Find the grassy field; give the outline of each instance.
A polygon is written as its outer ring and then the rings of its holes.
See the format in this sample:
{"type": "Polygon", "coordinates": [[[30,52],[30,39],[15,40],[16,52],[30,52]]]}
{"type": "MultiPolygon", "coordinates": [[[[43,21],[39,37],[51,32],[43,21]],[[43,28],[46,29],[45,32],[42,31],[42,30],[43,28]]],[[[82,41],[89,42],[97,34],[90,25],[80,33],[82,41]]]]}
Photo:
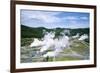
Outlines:
{"type": "Polygon", "coordinates": [[[88,43],[84,41],[80,41],[76,39],[72,40],[70,40],[71,43],[69,48],[65,48],[61,53],[60,51],[60,55],[54,58],[50,57],[45,58],[40,55],[42,54],[37,54],[38,51],[40,51],[36,48],[30,48],[29,45],[33,40],[33,38],[22,38],[21,43],[22,41],[21,48],[21,63],[36,62],[45,62],[60,61],[69,61],[80,60],[84,60],[89,59],[89,44],[88,43]]]}

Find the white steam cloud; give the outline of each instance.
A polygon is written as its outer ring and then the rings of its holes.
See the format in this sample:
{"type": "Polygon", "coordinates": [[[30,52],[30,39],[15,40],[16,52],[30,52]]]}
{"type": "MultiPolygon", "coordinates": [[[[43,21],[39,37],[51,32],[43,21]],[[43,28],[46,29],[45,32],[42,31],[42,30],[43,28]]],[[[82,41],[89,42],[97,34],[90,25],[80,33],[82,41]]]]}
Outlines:
{"type": "Polygon", "coordinates": [[[55,38],[55,32],[46,32],[43,38],[40,40],[36,38],[34,38],[34,40],[30,45],[30,47],[36,47],[40,46],[41,48],[40,47],[40,52],[44,52],[48,50],[53,50],[49,52],[47,52],[44,56],[43,54],[44,57],[49,56],[55,56],[59,54],[59,52],[60,52],[64,49],[69,47],[69,37],[65,35],[64,36],[65,31],[61,33],[63,33],[63,36],[59,36],[58,38],[55,38]]]}
{"type": "Polygon", "coordinates": [[[83,36],[82,34],[78,40],[83,40],[88,39],[88,35],[87,34],[83,34],[83,36]]]}

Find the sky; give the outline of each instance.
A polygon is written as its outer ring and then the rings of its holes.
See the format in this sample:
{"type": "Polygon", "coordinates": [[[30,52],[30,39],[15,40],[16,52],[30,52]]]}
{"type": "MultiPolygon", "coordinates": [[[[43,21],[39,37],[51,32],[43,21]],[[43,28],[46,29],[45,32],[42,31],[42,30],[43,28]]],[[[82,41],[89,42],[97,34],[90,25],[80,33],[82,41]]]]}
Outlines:
{"type": "Polygon", "coordinates": [[[21,24],[21,25],[25,25],[31,27],[38,27],[53,28],[59,28],[57,27],[62,28],[88,28],[89,26],[90,14],[89,13],[85,13],[81,12],[82,13],[78,12],[71,12],[57,11],[47,11],[33,10],[21,9],[20,14],[21,18],[20,16],[21,24]]]}

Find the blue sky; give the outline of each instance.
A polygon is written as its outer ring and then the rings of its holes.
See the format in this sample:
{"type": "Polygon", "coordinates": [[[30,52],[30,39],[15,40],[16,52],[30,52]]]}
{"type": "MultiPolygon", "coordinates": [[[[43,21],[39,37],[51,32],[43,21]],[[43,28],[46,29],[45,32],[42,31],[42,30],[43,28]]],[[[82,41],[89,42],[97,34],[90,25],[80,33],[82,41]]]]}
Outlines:
{"type": "Polygon", "coordinates": [[[89,13],[85,13],[81,12],[82,13],[78,12],[69,12],[55,11],[47,11],[33,10],[28,10],[22,9],[21,12],[21,24],[24,25],[31,27],[38,27],[53,28],[58,28],[56,27],[65,28],[85,28],[89,27],[89,22],[90,18],[89,20],[90,16],[89,13]]]}

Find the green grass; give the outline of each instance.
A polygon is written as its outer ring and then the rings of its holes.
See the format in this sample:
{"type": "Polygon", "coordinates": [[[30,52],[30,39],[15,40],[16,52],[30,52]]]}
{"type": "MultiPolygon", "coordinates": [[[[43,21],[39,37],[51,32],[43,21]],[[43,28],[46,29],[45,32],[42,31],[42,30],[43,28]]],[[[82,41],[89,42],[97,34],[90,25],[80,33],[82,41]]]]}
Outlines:
{"type": "Polygon", "coordinates": [[[79,58],[71,57],[60,57],[56,58],[56,61],[70,61],[77,60],[81,60],[79,58]]]}
{"type": "Polygon", "coordinates": [[[78,53],[83,55],[85,51],[89,51],[89,44],[88,47],[80,41],[76,42],[78,41],[74,41],[72,45],[71,44],[71,48],[72,50],[77,52],[78,53]],[[77,46],[74,45],[79,45],[77,46]]]}
{"type": "Polygon", "coordinates": [[[32,38],[21,38],[21,46],[28,46],[32,43],[34,39],[32,38]]]}

